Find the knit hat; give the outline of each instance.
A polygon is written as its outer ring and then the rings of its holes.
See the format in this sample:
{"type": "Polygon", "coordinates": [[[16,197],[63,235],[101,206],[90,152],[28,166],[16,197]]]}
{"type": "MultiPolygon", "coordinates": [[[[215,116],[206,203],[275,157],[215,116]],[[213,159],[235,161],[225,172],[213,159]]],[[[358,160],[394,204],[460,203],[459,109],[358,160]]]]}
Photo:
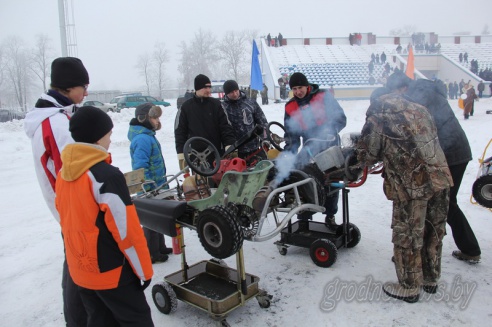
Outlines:
{"type": "Polygon", "coordinates": [[[74,113],[69,121],[69,130],[71,133],[72,137],[76,142],[95,143],[113,129],[113,123],[109,115],[100,109],[92,106],[82,106],[74,113]]]}
{"type": "Polygon", "coordinates": [[[289,85],[292,90],[293,87],[300,86],[309,86],[309,83],[305,75],[299,72],[293,73],[289,80],[289,85]]]}
{"type": "Polygon", "coordinates": [[[88,73],[81,60],[77,58],[73,57],[61,57],[56,59],[52,62],[51,69],[51,86],[59,88],[64,90],[73,87],[80,86],[84,86],[89,84],[89,77],[88,73]]]}
{"type": "Polygon", "coordinates": [[[233,80],[227,80],[223,85],[224,94],[226,94],[226,95],[236,90],[239,90],[239,87],[237,82],[233,80]]]}
{"type": "Polygon", "coordinates": [[[144,103],[137,106],[135,112],[135,118],[136,118],[141,122],[145,121],[148,118],[159,118],[162,114],[162,109],[158,106],[151,103],[144,103]]]}
{"type": "Polygon", "coordinates": [[[202,74],[200,74],[196,76],[194,80],[194,85],[195,91],[197,91],[205,87],[206,84],[211,84],[211,83],[210,79],[206,76],[202,74]]]}

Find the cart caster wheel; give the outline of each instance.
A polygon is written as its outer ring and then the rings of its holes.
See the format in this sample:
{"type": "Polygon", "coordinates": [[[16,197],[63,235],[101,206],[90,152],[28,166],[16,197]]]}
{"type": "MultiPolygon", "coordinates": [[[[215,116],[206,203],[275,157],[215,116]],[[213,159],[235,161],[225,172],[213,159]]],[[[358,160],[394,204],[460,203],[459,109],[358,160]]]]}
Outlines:
{"type": "Polygon", "coordinates": [[[361,237],[361,233],[357,226],[351,223],[348,224],[349,231],[352,227],[352,230],[350,234],[351,238],[351,241],[347,243],[347,248],[352,248],[356,246],[360,241],[361,237]]]}
{"type": "Polygon", "coordinates": [[[271,298],[272,300],[273,296],[269,294],[265,291],[264,290],[260,290],[260,292],[256,297],[257,300],[260,307],[265,309],[270,307],[271,303],[271,298]]]}
{"type": "Polygon", "coordinates": [[[313,262],[318,266],[326,268],[334,264],[337,258],[337,249],[335,245],[330,241],[326,239],[318,239],[312,243],[310,247],[310,255],[313,262]]]}
{"type": "Polygon", "coordinates": [[[287,248],[280,248],[279,251],[280,254],[284,256],[286,255],[288,251],[287,248]]]}
{"type": "Polygon", "coordinates": [[[227,319],[223,319],[219,321],[218,322],[218,326],[223,327],[230,327],[230,324],[225,320],[227,319]]]}
{"type": "Polygon", "coordinates": [[[168,314],[177,310],[177,297],[174,291],[171,286],[167,283],[164,282],[159,284],[154,285],[152,289],[152,297],[155,305],[160,312],[164,314],[168,314]]]}
{"type": "Polygon", "coordinates": [[[271,304],[271,301],[269,300],[261,300],[263,301],[258,301],[259,306],[264,309],[269,308],[271,304]]]}

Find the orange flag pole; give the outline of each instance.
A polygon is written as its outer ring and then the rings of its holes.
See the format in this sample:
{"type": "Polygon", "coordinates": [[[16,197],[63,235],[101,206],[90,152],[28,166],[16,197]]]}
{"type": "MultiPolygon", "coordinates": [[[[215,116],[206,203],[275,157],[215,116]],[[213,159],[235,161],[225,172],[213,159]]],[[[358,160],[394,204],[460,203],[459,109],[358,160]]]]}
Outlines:
{"type": "Polygon", "coordinates": [[[414,63],[414,59],[413,46],[410,45],[409,48],[407,63],[407,65],[405,73],[409,78],[414,79],[414,70],[415,68],[414,63]]]}

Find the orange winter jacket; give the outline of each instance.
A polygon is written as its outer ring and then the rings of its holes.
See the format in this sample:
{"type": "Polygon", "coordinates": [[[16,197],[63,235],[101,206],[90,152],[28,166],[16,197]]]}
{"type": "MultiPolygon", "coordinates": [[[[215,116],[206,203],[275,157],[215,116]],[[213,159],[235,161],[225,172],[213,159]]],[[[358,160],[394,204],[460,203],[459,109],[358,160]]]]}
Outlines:
{"type": "Polygon", "coordinates": [[[111,158],[105,149],[97,145],[82,143],[74,143],[66,146],[61,155],[63,166],[58,174],[55,188],[56,192],[55,204],[59,213],[66,254],[70,275],[76,284],[87,289],[98,290],[113,289],[128,282],[137,276],[141,280],[149,280],[153,274],[151,260],[146,241],[136,211],[129,194],[124,177],[119,169],[111,165],[111,158]]]}

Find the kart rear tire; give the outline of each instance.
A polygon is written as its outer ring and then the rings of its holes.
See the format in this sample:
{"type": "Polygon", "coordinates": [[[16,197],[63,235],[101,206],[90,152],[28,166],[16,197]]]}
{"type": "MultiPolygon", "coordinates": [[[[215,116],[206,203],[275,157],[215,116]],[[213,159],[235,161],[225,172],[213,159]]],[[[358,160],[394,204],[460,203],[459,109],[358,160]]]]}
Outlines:
{"type": "Polygon", "coordinates": [[[164,314],[168,314],[177,310],[177,297],[174,291],[168,283],[164,282],[159,284],[155,284],[152,289],[152,297],[155,305],[160,312],[164,314]]]}
{"type": "Polygon", "coordinates": [[[222,259],[228,258],[237,252],[241,247],[244,239],[242,230],[240,225],[229,208],[221,206],[216,206],[205,210],[204,210],[199,214],[197,226],[197,231],[200,242],[206,251],[215,258],[222,259]]]}
{"type": "Polygon", "coordinates": [[[337,249],[335,245],[330,241],[326,239],[317,239],[311,244],[309,252],[312,260],[317,266],[325,268],[332,266],[335,262],[337,258],[337,249]]]}
{"type": "Polygon", "coordinates": [[[485,175],[478,178],[474,183],[472,189],[472,193],[475,200],[481,205],[487,208],[492,208],[492,175],[485,175]]]}

